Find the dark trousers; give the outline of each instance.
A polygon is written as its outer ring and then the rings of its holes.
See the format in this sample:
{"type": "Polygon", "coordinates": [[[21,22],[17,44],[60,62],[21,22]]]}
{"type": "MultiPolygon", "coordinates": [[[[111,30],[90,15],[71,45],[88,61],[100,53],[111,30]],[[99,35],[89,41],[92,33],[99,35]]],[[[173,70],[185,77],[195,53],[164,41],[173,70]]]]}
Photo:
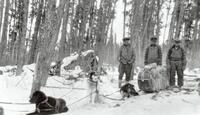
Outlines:
{"type": "Polygon", "coordinates": [[[119,68],[119,80],[122,80],[124,74],[126,75],[126,79],[125,77],[126,81],[129,81],[130,80],[132,67],[133,64],[126,64],[120,63],[119,68]]]}
{"type": "Polygon", "coordinates": [[[179,87],[183,86],[183,70],[182,61],[170,61],[170,86],[174,86],[176,81],[175,80],[175,74],[177,71],[178,79],[178,85],[179,87]]]}

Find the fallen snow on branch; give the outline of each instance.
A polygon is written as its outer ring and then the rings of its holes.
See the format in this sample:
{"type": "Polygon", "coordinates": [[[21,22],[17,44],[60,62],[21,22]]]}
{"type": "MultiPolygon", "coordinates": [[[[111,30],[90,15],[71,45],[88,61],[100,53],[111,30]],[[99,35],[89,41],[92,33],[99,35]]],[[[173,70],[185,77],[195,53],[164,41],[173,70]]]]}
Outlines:
{"type": "Polygon", "coordinates": [[[89,54],[90,53],[94,53],[94,50],[89,50],[82,52],[82,55],[85,56],[89,54]]]}
{"type": "Polygon", "coordinates": [[[62,63],[61,68],[63,68],[71,63],[72,61],[77,60],[77,59],[79,56],[79,54],[75,53],[69,56],[70,57],[65,57],[63,60],[63,65],[62,63]]]}

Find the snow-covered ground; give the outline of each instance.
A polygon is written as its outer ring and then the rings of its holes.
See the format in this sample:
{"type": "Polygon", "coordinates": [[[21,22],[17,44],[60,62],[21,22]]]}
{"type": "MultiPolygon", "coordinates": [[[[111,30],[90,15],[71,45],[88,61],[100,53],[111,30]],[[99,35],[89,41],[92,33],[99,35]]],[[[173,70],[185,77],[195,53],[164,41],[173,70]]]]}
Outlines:
{"type": "MultiPolygon", "coordinates": [[[[134,97],[129,98],[124,100],[112,100],[115,99],[119,99],[122,97],[118,91],[118,82],[117,84],[118,75],[117,68],[113,69],[109,68],[111,69],[107,69],[109,75],[101,76],[103,82],[99,84],[100,90],[100,95],[109,95],[108,98],[101,96],[101,103],[90,103],[88,94],[90,93],[89,91],[88,82],[86,78],[81,78],[77,81],[72,81],[66,80],[62,77],[54,76],[48,79],[46,87],[42,87],[42,91],[44,91],[47,95],[57,97],[63,98],[66,100],[69,110],[67,113],[63,113],[60,115],[124,115],[185,115],[200,115],[200,97],[196,91],[197,87],[197,78],[200,78],[200,69],[186,70],[185,73],[189,76],[185,76],[185,87],[190,89],[194,89],[194,91],[188,92],[184,90],[178,93],[175,93],[171,91],[162,91],[158,93],[144,94],[143,92],[139,92],[140,96],[134,97]]],[[[0,76],[0,106],[4,108],[4,115],[24,115],[35,110],[35,106],[33,104],[29,104],[29,96],[33,78],[33,74],[34,64],[32,65],[24,66],[24,72],[20,76],[16,76],[11,73],[13,72],[4,72],[4,74],[0,76]]],[[[135,76],[133,81],[131,81],[136,87],[137,92],[139,90],[137,86],[137,76],[135,76]]],[[[0,69],[6,70],[6,67],[1,67],[0,69]]],[[[78,73],[77,71],[73,73],[78,73]]]]}

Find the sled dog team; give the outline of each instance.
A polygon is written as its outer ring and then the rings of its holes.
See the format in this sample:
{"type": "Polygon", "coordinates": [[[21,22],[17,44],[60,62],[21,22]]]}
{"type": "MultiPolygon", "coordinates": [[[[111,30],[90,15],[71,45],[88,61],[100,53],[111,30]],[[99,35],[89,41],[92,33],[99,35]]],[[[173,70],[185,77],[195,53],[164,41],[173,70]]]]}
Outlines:
{"type": "MultiPolygon", "coordinates": [[[[183,82],[183,71],[185,70],[186,64],[186,58],[184,49],[180,46],[181,41],[179,40],[174,40],[174,43],[172,47],[168,50],[166,62],[166,69],[163,69],[162,64],[162,52],[161,48],[157,43],[158,39],[155,37],[151,37],[150,40],[150,44],[146,49],[145,53],[144,62],[145,67],[143,71],[139,73],[138,78],[138,84],[140,89],[147,92],[155,91],[154,88],[155,90],[157,86],[163,87],[159,89],[163,89],[167,87],[172,88],[176,87],[180,88],[184,85],[183,82]],[[175,75],[177,71],[178,81],[178,86],[174,85],[176,84],[175,75]],[[162,74],[162,72],[166,73],[167,74],[162,74]],[[159,77],[163,79],[159,80],[159,77]],[[158,71],[157,73],[153,71],[158,71]],[[159,81],[159,85],[154,84],[158,84],[159,81]],[[159,86],[161,85],[165,85],[163,86],[159,86]],[[157,75],[160,74],[161,72],[161,75],[157,75]]],[[[118,85],[119,88],[123,98],[125,97],[136,96],[139,94],[134,90],[134,85],[130,84],[129,81],[133,79],[133,73],[135,61],[136,56],[133,48],[130,43],[130,39],[129,37],[125,37],[124,39],[123,37],[123,44],[120,48],[118,56],[119,65],[118,72],[119,72],[118,85]],[[122,85],[122,80],[125,73],[125,83],[126,84],[122,85]]],[[[35,103],[36,104],[36,108],[35,112],[26,115],[47,115],[57,113],[67,112],[68,108],[64,99],[47,96],[42,92],[41,91],[37,91],[32,94],[30,101],[31,103],[35,103]]],[[[95,55],[94,53],[92,56],[93,57],[90,63],[91,68],[90,66],[91,71],[89,73],[89,78],[88,82],[90,90],[91,90],[91,95],[90,97],[93,101],[92,92],[95,91],[97,97],[99,93],[97,87],[98,81],[102,81],[95,75],[95,71],[97,71],[98,60],[95,55]]]]}

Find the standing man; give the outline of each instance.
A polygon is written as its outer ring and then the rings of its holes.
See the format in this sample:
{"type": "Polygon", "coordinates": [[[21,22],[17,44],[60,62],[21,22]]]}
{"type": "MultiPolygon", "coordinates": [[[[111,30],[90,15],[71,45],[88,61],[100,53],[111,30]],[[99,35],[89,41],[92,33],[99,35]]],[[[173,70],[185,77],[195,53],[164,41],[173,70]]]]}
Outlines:
{"type": "Polygon", "coordinates": [[[125,37],[124,39],[123,37],[123,44],[120,48],[118,58],[120,64],[119,65],[119,69],[118,67],[119,71],[119,88],[121,87],[122,79],[125,72],[126,77],[125,79],[127,84],[129,81],[131,76],[131,72],[133,65],[133,64],[135,61],[135,53],[133,48],[130,43],[130,39],[129,37],[125,37]]]}
{"type": "Polygon", "coordinates": [[[157,37],[151,37],[150,40],[151,41],[150,46],[147,47],[145,53],[145,59],[144,63],[145,65],[153,63],[156,63],[158,65],[162,65],[162,53],[161,48],[158,44],[157,46],[157,37]]]}
{"type": "Polygon", "coordinates": [[[171,87],[174,87],[175,85],[175,72],[177,72],[178,78],[178,85],[180,89],[183,85],[183,71],[185,70],[186,64],[186,58],[184,49],[180,46],[181,41],[179,40],[175,40],[175,44],[169,49],[167,56],[167,61],[166,59],[167,63],[166,61],[167,66],[169,69],[170,73],[170,77],[169,82],[171,87]]]}

